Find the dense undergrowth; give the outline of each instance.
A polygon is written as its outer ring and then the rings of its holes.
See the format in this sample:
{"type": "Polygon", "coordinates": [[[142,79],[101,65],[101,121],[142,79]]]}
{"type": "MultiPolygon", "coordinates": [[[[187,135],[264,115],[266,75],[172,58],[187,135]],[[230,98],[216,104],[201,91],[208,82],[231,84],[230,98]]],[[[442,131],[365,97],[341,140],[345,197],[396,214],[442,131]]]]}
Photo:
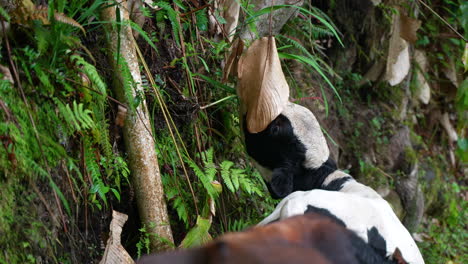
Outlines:
{"type": "MultiPolygon", "coordinates": [[[[138,43],[157,85],[153,88],[144,77],[145,94],[139,94],[130,100],[134,105],[125,105],[115,99],[110,88],[113,73],[109,69],[102,26],[107,22],[100,20],[100,11],[109,1],[49,1],[48,6],[39,6],[43,1],[17,1],[15,8],[4,6],[1,10],[2,21],[9,21],[9,27],[3,26],[0,48],[0,65],[9,68],[11,76],[3,69],[0,84],[0,191],[0,263],[54,263],[97,262],[104,249],[112,208],[128,214],[130,219],[124,230],[122,242],[134,258],[149,252],[149,235],[138,216],[119,122],[122,108],[133,108],[145,99],[152,114],[152,128],[176,246],[193,246],[228,231],[238,231],[255,224],[273,209],[275,203],[268,194],[260,176],[247,158],[242,144],[238,106],[233,80],[223,81],[223,62],[231,47],[225,38],[215,41],[211,32],[207,1],[155,1],[156,9],[145,5],[141,9],[145,24],[130,23],[131,27],[139,34],[138,43]],[[163,110],[167,105],[173,122],[164,122],[163,110]],[[157,89],[164,100],[160,102],[153,89],[157,89]]],[[[356,102],[372,105],[372,101],[364,97],[349,84],[363,77],[356,73],[340,72],[340,76],[326,63],[327,47],[332,40],[341,48],[336,27],[321,9],[306,5],[276,38],[295,100],[315,100],[327,114],[334,111],[351,119],[356,102]],[[304,71],[320,79],[314,94],[303,87],[311,84],[298,81],[297,74],[304,71]]],[[[462,264],[466,259],[466,177],[443,174],[437,194],[443,196],[442,209],[430,212],[418,233],[424,234],[420,245],[428,263],[441,263],[451,260],[462,264]]],[[[367,164],[359,154],[359,137],[370,130],[378,145],[388,143],[386,126],[387,114],[379,114],[372,119],[370,126],[357,124],[344,150],[354,153],[360,169],[352,172],[362,178],[380,171],[374,164],[367,164]]],[[[437,35],[445,25],[424,10],[425,20],[417,46],[434,51],[436,58],[460,57],[463,44],[456,37],[438,46],[437,35]]],[[[456,97],[442,103],[454,103],[459,117],[457,131],[465,130],[468,89],[466,79],[458,90],[456,97]]],[[[467,16],[466,5],[446,1],[449,7],[444,14],[450,23],[466,30],[467,16]]],[[[441,153],[426,154],[440,143],[440,137],[421,137],[425,144],[415,155],[429,159],[436,155],[443,167],[448,163],[441,153]]],[[[271,10],[255,11],[248,1],[241,1],[245,20],[253,22],[271,10]]],[[[466,164],[466,139],[461,138],[456,146],[457,159],[466,164]]],[[[377,98],[382,101],[388,100],[383,91],[377,98]]],[[[132,84],[129,80],[126,93],[131,95],[132,84]]],[[[225,23],[222,17],[214,13],[219,24],[225,23]]],[[[461,61],[455,61],[457,69],[462,67],[461,61]]],[[[437,91],[439,97],[444,97],[444,91],[437,91]]]]}

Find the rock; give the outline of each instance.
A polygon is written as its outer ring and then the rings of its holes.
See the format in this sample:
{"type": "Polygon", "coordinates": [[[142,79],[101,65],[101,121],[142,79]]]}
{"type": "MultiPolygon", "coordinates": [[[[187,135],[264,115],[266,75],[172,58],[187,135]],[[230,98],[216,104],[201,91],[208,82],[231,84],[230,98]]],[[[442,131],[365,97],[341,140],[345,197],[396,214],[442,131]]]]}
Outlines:
{"type": "Polygon", "coordinates": [[[405,174],[404,172],[397,178],[396,185],[396,190],[400,196],[402,201],[403,207],[405,211],[405,217],[404,215],[403,223],[407,229],[411,232],[415,231],[419,225],[422,219],[424,211],[424,198],[423,193],[419,185],[418,180],[418,176],[419,168],[417,160],[413,165],[409,174],[405,174]]]}
{"type": "Polygon", "coordinates": [[[415,50],[414,59],[418,67],[417,66],[416,75],[417,84],[416,91],[416,97],[424,104],[428,104],[430,100],[431,94],[431,89],[424,75],[427,71],[428,63],[426,54],[421,50],[415,50]]]}
{"type": "Polygon", "coordinates": [[[405,215],[405,211],[404,211],[402,203],[400,197],[396,191],[390,190],[386,196],[384,197],[383,197],[391,206],[393,210],[399,219],[402,220],[405,215]]]}
{"type": "Polygon", "coordinates": [[[391,138],[389,142],[388,149],[386,149],[385,154],[381,156],[384,162],[385,171],[394,171],[403,166],[405,156],[405,152],[412,147],[410,139],[410,129],[406,126],[404,126],[399,129],[396,132],[391,138]]]}
{"type": "Polygon", "coordinates": [[[388,148],[382,156],[385,163],[386,170],[393,172],[393,175],[396,175],[395,180],[396,191],[401,199],[401,203],[405,213],[404,214],[403,223],[410,231],[415,230],[419,224],[422,218],[424,210],[424,197],[418,181],[418,176],[419,170],[418,161],[413,150],[410,138],[410,129],[406,126],[399,128],[390,141],[388,148]]]}
{"type": "Polygon", "coordinates": [[[444,67],[442,71],[443,71],[444,75],[450,80],[453,85],[457,88],[459,87],[459,82],[455,65],[455,63],[452,58],[448,58],[448,62],[446,63],[446,67],[444,67]]]}
{"type": "Polygon", "coordinates": [[[444,203],[444,199],[440,197],[443,191],[441,189],[442,186],[440,173],[437,169],[437,165],[423,161],[420,166],[420,180],[423,184],[423,191],[425,203],[425,208],[426,212],[433,216],[443,212],[444,203]]]}
{"type": "MultiPolygon", "coordinates": [[[[258,17],[256,24],[257,33],[252,32],[248,26],[244,27],[240,34],[240,38],[244,40],[252,40],[257,38],[257,35],[260,37],[268,36],[270,32],[270,13],[258,17]]],[[[294,8],[281,8],[274,11],[271,17],[271,33],[273,36],[279,33],[282,28],[287,21],[298,13],[298,9],[294,8]]],[[[277,5],[290,5],[303,6],[303,0],[296,1],[286,0],[278,0],[274,1],[268,0],[253,0],[248,3],[254,6],[254,11],[258,11],[264,8],[271,6],[272,4],[277,5]]]]}

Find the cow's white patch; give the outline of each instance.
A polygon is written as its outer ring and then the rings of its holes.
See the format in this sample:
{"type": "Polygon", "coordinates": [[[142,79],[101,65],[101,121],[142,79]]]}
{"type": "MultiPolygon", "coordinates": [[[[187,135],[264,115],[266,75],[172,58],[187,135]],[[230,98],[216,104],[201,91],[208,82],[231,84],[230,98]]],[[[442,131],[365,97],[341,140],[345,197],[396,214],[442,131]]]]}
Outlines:
{"type": "Polygon", "coordinates": [[[308,109],[302,106],[293,103],[289,103],[281,113],[289,119],[292,125],[294,133],[301,142],[305,146],[306,150],[304,166],[307,168],[319,168],[329,157],[329,149],[326,141],[319,124],[312,112],[308,109]]]}
{"type": "Polygon", "coordinates": [[[409,233],[399,220],[388,203],[378,195],[369,195],[368,186],[357,186],[350,181],[349,186],[360,187],[346,192],[338,191],[330,191],[317,189],[309,191],[299,191],[292,193],[283,199],[277,206],[273,213],[257,225],[264,225],[276,220],[280,220],[305,213],[309,205],[314,207],[326,209],[332,214],[345,223],[347,228],[353,231],[365,241],[368,241],[368,231],[375,227],[379,233],[386,241],[386,246],[387,256],[391,256],[397,247],[402,253],[403,257],[408,263],[423,264],[424,262],[416,244],[409,233]]]}

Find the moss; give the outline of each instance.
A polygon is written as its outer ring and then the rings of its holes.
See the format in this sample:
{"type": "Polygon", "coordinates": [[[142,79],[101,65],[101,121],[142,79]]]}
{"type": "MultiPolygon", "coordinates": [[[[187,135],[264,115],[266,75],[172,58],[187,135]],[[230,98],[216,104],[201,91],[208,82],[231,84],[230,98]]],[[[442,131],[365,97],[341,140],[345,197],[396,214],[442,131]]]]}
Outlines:
{"type": "Polygon", "coordinates": [[[405,214],[401,200],[399,196],[394,190],[390,191],[388,195],[383,198],[391,205],[391,206],[393,210],[399,219],[401,220],[404,218],[405,214]]]}
{"type": "Polygon", "coordinates": [[[47,229],[42,222],[38,221],[37,208],[37,201],[35,201],[35,195],[33,195],[22,185],[16,180],[11,179],[0,183],[2,187],[2,194],[0,198],[0,263],[23,263],[37,263],[41,259],[49,259],[44,254],[49,254],[52,249],[49,243],[48,237],[55,237],[48,233],[47,229]]]}
{"type": "Polygon", "coordinates": [[[441,164],[431,158],[427,158],[422,162],[418,177],[419,177],[419,182],[421,185],[425,200],[427,214],[434,216],[440,215],[443,211],[446,202],[443,196],[444,183],[442,175],[441,164]]]}
{"type": "Polygon", "coordinates": [[[371,164],[367,163],[363,161],[359,161],[360,170],[359,173],[358,177],[360,181],[360,182],[376,190],[380,188],[388,186],[389,187],[393,186],[393,181],[389,181],[390,178],[391,177],[379,168],[371,164]]]}
{"type": "Polygon", "coordinates": [[[418,160],[418,156],[416,151],[411,147],[406,147],[404,151],[404,153],[405,161],[409,164],[415,164],[418,160]]]}

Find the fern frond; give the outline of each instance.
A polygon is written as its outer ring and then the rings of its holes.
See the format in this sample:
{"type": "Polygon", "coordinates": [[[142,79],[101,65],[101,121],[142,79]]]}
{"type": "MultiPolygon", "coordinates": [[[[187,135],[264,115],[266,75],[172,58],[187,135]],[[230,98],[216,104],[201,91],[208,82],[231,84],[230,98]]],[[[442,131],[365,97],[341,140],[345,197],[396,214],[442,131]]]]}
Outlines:
{"type": "MultiPolygon", "coordinates": [[[[86,168],[91,177],[92,181],[92,186],[90,190],[90,194],[98,194],[102,200],[107,206],[107,201],[106,194],[111,190],[103,181],[102,176],[100,171],[100,167],[95,155],[94,150],[91,143],[88,138],[84,137],[84,157],[86,168]]],[[[97,202],[96,200],[92,202],[97,202]]]]}
{"type": "Polygon", "coordinates": [[[105,97],[107,94],[107,89],[106,85],[102,80],[99,74],[94,66],[86,61],[85,59],[78,55],[74,54],[70,56],[70,58],[77,66],[81,66],[82,71],[87,75],[93,84],[94,84],[98,91],[102,93],[102,95],[99,95],[105,97]]]}
{"type": "MultiPolygon", "coordinates": [[[[85,35],[87,33],[86,32],[82,25],[76,21],[74,19],[67,16],[63,13],[52,11],[54,16],[55,20],[75,27],[80,29],[85,35]]],[[[35,19],[40,20],[46,25],[51,23],[48,19],[48,13],[49,11],[47,6],[37,6],[31,15],[31,19],[35,19]]]]}
{"type": "Polygon", "coordinates": [[[224,160],[220,165],[221,169],[221,176],[225,184],[229,190],[233,193],[235,192],[235,189],[233,184],[231,180],[230,169],[234,164],[233,162],[224,160]]]}
{"type": "Polygon", "coordinates": [[[313,57],[313,55],[301,44],[295,40],[290,38],[283,35],[278,35],[278,38],[285,41],[286,42],[292,45],[297,49],[301,51],[303,53],[310,57],[313,57]]]}
{"type": "Polygon", "coordinates": [[[234,188],[236,191],[239,190],[240,183],[239,182],[241,177],[242,177],[244,170],[235,168],[231,170],[231,178],[234,188]]]}
{"type": "Polygon", "coordinates": [[[73,113],[73,112],[69,106],[64,104],[59,100],[57,98],[53,98],[58,108],[59,112],[64,120],[66,125],[69,130],[69,134],[71,134],[78,130],[78,131],[82,129],[81,128],[73,113]]]}
{"type": "Polygon", "coordinates": [[[0,7],[0,14],[8,23],[11,19],[11,17],[5,9],[1,6],[0,7]]]}
{"type": "Polygon", "coordinates": [[[193,170],[207,192],[208,194],[211,198],[215,198],[218,196],[218,192],[215,189],[211,183],[213,180],[214,176],[211,176],[216,174],[216,167],[212,164],[207,164],[210,165],[205,167],[205,171],[203,171],[197,166],[193,160],[187,159],[187,162],[189,165],[193,170]]]}
{"type": "Polygon", "coordinates": [[[173,205],[175,208],[177,212],[179,219],[181,219],[187,226],[188,224],[188,213],[187,206],[184,201],[181,197],[176,197],[173,203],[173,205]]]}
{"type": "Polygon", "coordinates": [[[313,39],[319,39],[328,36],[333,36],[333,33],[328,29],[317,25],[311,24],[310,27],[311,32],[313,37],[313,39]]]}
{"type": "Polygon", "coordinates": [[[49,79],[49,76],[40,68],[42,67],[34,67],[36,74],[43,86],[46,90],[44,92],[47,94],[53,94],[54,88],[49,79]]]}
{"type": "Polygon", "coordinates": [[[73,102],[73,112],[75,116],[76,120],[80,122],[82,129],[89,129],[94,127],[94,122],[92,118],[91,117],[92,112],[88,109],[83,109],[83,105],[82,103],[78,104],[74,100],[73,102]]]}
{"type": "Polygon", "coordinates": [[[174,38],[175,39],[178,46],[180,47],[181,43],[180,42],[179,34],[181,29],[180,29],[177,17],[179,15],[172,7],[169,3],[162,1],[155,3],[155,5],[161,8],[166,11],[167,17],[169,20],[171,24],[173,32],[174,38]]]}

